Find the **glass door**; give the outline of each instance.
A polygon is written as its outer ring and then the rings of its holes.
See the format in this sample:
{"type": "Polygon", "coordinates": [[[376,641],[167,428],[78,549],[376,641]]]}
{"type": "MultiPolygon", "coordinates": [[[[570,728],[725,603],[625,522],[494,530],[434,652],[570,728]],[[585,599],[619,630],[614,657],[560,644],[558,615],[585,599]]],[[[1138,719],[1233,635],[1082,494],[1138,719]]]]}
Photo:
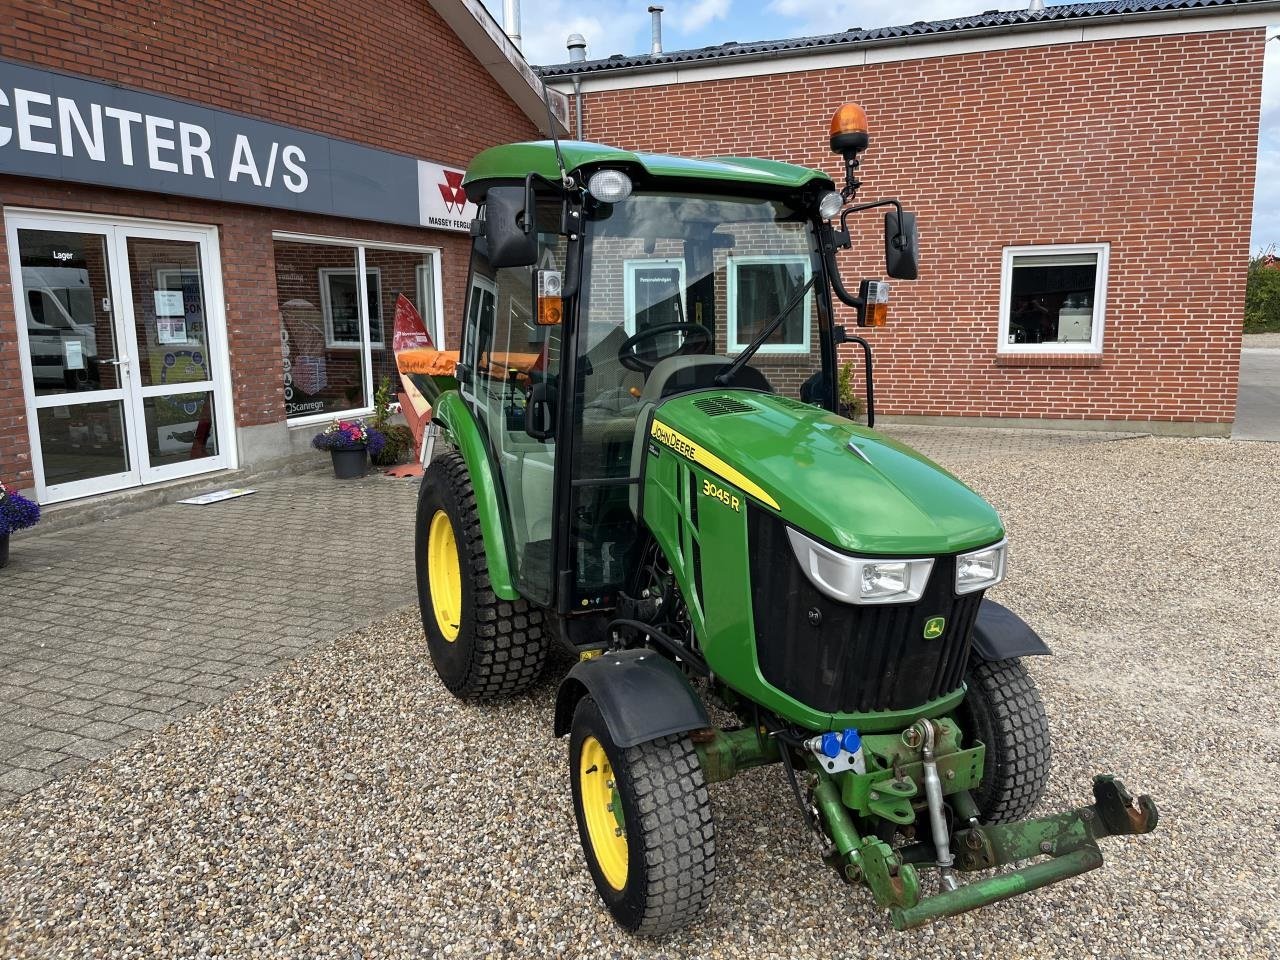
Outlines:
{"type": "Polygon", "coordinates": [[[157,231],[142,232],[129,229],[120,236],[121,259],[127,264],[128,287],[122,311],[130,320],[128,333],[135,362],[132,367],[136,387],[133,397],[139,465],[144,483],[186,476],[220,466],[222,440],[217,427],[217,409],[214,370],[215,346],[211,332],[201,242],[191,239],[176,239],[157,231]]]}
{"type": "Polygon", "coordinates": [[[120,319],[114,287],[112,241],[109,231],[53,228],[42,225],[16,229],[15,286],[20,292],[18,322],[25,334],[19,341],[28,375],[28,411],[32,418],[33,459],[41,498],[46,501],[68,499],[136,484],[140,481],[139,462],[132,448],[129,338],[120,319]]]}
{"type": "Polygon", "coordinates": [[[21,344],[38,498],[54,502],[233,466],[224,439],[232,429],[228,418],[225,332],[217,283],[216,245],[210,229],[78,222],[53,215],[7,216],[18,317],[26,332],[21,344]]]}

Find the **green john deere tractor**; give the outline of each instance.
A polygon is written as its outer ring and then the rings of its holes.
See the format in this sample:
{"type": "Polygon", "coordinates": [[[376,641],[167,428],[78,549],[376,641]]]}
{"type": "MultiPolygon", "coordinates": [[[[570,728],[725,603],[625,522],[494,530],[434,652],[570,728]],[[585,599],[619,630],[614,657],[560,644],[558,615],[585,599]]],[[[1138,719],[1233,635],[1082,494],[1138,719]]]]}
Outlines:
{"type": "Polygon", "coordinates": [[[1006,534],[994,509],[947,471],[876,431],[868,341],[834,324],[833,293],[865,326],[884,323],[889,284],[865,279],[854,293],[841,281],[836,252],[850,246],[849,216],[881,206],[888,276],[916,278],[915,220],[895,200],[856,203],[858,162],[869,141],[862,109],[850,104],[835,114],[830,143],[846,162],[843,190],[821,171],[758,158],[684,159],[579,142],[514,144],[481,152],[463,182],[477,209],[456,389],[435,394],[415,530],[418,588],[429,652],[442,681],[458,698],[482,700],[519,694],[540,679],[553,642],[578,656],[558,688],[553,732],[569,738],[569,779],[587,866],[609,911],[625,929],[654,936],[688,924],[709,902],[716,874],[716,835],[707,785],[766,764],[779,764],[825,859],[848,884],[864,884],[900,930],[997,901],[1100,867],[1099,837],[1152,831],[1158,815],[1148,796],[1135,803],[1117,778],[1096,776],[1093,805],[1028,820],[1049,774],[1050,742],[1042,701],[1020,658],[1050,652],[1023,620],[983,596],[1006,575],[1006,534]],[[842,343],[860,359],[868,428],[849,419],[851,397],[839,388],[842,343]],[[919,875],[936,869],[939,893],[923,898],[919,875]],[[959,875],[1017,865],[962,884],[959,875]],[[713,723],[707,704],[737,723],[713,723]]]}

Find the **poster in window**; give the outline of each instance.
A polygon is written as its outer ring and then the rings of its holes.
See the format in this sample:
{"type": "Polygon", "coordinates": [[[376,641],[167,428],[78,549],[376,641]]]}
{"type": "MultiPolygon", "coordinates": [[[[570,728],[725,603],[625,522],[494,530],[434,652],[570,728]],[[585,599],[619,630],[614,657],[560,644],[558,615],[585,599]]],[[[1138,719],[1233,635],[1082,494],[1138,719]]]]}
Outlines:
{"type": "MultiPolygon", "coordinates": [[[[322,268],[321,273],[321,291],[329,347],[359,347],[361,343],[359,295],[353,270],[322,268]]],[[[366,270],[366,290],[370,317],[369,338],[371,344],[382,346],[382,334],[380,290],[380,272],[376,269],[366,270]]]]}

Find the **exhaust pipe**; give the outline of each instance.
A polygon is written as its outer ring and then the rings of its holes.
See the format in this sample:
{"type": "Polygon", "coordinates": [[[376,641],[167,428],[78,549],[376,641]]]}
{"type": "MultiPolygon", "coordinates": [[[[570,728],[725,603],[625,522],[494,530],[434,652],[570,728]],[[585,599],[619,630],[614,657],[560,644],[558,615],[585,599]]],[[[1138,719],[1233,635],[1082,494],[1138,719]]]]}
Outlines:
{"type": "Polygon", "coordinates": [[[648,11],[651,15],[651,56],[661,56],[663,52],[662,43],[661,17],[664,7],[657,5],[648,6],[648,11]]]}

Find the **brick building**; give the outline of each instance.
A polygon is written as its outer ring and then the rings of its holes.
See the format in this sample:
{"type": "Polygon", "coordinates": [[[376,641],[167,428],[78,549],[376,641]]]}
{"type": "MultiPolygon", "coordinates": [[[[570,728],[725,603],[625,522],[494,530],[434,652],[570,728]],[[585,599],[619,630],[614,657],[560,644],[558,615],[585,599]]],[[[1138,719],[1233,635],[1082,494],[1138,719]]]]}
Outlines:
{"type": "MultiPolygon", "coordinates": [[[[876,349],[877,411],[896,417],[998,418],[1000,423],[1129,424],[1161,432],[1226,434],[1235,415],[1242,313],[1255,173],[1265,25],[1280,20],[1280,2],[1174,0],[1167,2],[1077,4],[801,39],[582,61],[541,68],[548,82],[569,96],[580,90],[581,137],[625,148],[706,156],[755,155],[820,167],[841,182],[841,162],[828,151],[825,134],[832,111],[847,100],[864,104],[872,126],[872,145],[863,162],[864,199],[895,195],[920,216],[921,280],[895,284],[889,326],[868,332],[876,349]]],[[[867,219],[841,264],[847,278],[882,275],[883,259],[876,221],[867,219]]]]}
{"type": "Polygon", "coordinates": [[[363,5],[359,17],[337,0],[103,3],[86,0],[9,0],[0,37],[0,478],[47,503],[229,468],[266,465],[304,446],[320,421],[369,409],[379,377],[392,370],[390,328],[395,298],[408,295],[446,346],[456,347],[472,214],[456,184],[472,155],[492,144],[532,138],[547,117],[535,75],[477,0],[393,0],[363,5]]]}

